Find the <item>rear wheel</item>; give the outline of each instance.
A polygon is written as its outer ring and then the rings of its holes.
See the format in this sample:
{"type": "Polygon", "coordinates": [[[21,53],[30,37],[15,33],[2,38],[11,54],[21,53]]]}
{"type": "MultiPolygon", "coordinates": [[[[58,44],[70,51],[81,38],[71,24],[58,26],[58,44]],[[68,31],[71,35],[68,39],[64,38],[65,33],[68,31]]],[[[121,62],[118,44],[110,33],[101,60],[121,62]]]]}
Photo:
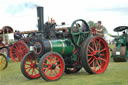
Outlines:
{"type": "Polygon", "coordinates": [[[8,64],[8,62],[6,56],[4,54],[0,53],[0,71],[6,68],[8,64]]]}
{"type": "Polygon", "coordinates": [[[88,37],[87,39],[83,44],[81,51],[81,62],[86,71],[91,74],[96,74],[103,73],[106,69],[108,65],[109,61],[109,49],[107,44],[103,38],[99,37],[88,37]]]}
{"type": "Polygon", "coordinates": [[[31,51],[30,53],[26,54],[21,63],[21,71],[26,78],[31,79],[36,79],[40,77],[39,71],[38,64],[36,57],[31,51]]]}
{"type": "Polygon", "coordinates": [[[61,78],[63,73],[64,73],[65,65],[64,61],[61,55],[55,52],[49,52],[44,55],[42,57],[39,63],[39,68],[40,74],[44,80],[49,81],[53,81],[57,80],[61,78]]]}

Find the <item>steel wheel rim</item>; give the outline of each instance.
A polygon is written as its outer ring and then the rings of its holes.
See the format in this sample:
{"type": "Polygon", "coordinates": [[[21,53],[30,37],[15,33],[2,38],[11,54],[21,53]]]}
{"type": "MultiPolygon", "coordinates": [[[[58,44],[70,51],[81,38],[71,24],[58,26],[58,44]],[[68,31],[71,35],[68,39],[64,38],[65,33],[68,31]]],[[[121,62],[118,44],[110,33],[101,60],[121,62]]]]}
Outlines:
{"type": "Polygon", "coordinates": [[[7,60],[5,56],[1,55],[0,56],[0,71],[4,69],[7,65],[7,60]]]}
{"type": "Polygon", "coordinates": [[[11,58],[14,62],[21,61],[25,54],[28,53],[28,49],[27,45],[23,42],[19,41],[20,42],[16,42],[10,49],[10,56],[11,58]]]}
{"type": "Polygon", "coordinates": [[[39,70],[38,65],[37,67],[38,63],[36,59],[36,55],[35,57],[32,53],[30,54],[29,54],[25,60],[24,65],[24,69],[27,75],[32,78],[36,78],[40,77],[39,70]]]}
{"type": "Polygon", "coordinates": [[[109,61],[109,49],[106,42],[101,38],[100,37],[96,37],[90,41],[88,45],[87,52],[87,56],[88,64],[92,71],[98,74],[101,73],[103,73],[106,69],[108,65],[109,61]]]}
{"type": "Polygon", "coordinates": [[[50,54],[52,55],[48,55],[44,60],[42,64],[42,71],[46,78],[50,80],[55,80],[59,78],[60,78],[60,77],[63,73],[64,69],[64,65],[63,60],[60,58],[61,57],[55,54],[50,54]],[[52,60],[53,60],[53,61],[52,62],[52,60]],[[54,69],[54,67],[55,67],[55,68],[54,69]]]}

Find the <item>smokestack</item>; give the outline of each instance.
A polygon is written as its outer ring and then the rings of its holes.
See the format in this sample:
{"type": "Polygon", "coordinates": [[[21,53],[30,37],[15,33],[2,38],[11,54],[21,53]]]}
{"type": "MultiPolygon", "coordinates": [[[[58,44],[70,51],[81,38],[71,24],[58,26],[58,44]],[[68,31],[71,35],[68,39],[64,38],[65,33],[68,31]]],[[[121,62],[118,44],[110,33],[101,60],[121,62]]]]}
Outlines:
{"type": "Polygon", "coordinates": [[[37,11],[38,23],[38,32],[44,32],[44,20],[43,11],[43,7],[37,7],[37,11]]]}

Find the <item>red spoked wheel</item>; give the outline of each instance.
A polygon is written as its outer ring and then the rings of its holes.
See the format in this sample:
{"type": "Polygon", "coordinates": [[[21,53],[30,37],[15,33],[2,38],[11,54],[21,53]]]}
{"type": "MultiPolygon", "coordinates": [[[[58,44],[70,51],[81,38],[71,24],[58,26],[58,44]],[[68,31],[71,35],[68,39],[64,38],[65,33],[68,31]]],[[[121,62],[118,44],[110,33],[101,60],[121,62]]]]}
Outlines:
{"type": "Polygon", "coordinates": [[[38,65],[39,63],[38,64],[37,59],[35,55],[31,52],[27,53],[29,54],[26,54],[21,63],[21,71],[26,78],[31,79],[36,79],[40,77],[38,65]]]}
{"type": "Polygon", "coordinates": [[[60,79],[63,73],[64,73],[65,65],[64,61],[61,55],[55,52],[49,52],[45,54],[41,59],[39,63],[39,68],[40,74],[44,80],[49,81],[54,81],[60,79]]]}
{"type": "Polygon", "coordinates": [[[22,41],[19,41],[13,44],[10,48],[10,56],[11,58],[14,62],[21,61],[25,54],[28,53],[29,50],[28,47],[24,42],[25,41],[20,40],[22,41]]]}
{"type": "Polygon", "coordinates": [[[95,74],[103,73],[106,69],[109,63],[109,49],[107,44],[103,38],[99,37],[89,37],[83,44],[81,51],[81,61],[83,66],[88,73],[92,74],[96,73],[95,74]]]}

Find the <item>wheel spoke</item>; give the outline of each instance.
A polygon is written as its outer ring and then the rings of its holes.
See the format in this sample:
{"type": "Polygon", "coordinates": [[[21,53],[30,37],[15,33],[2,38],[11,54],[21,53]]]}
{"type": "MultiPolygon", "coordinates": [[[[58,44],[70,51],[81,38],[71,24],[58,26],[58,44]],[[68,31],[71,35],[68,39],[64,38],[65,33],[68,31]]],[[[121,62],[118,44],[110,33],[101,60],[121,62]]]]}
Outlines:
{"type": "Polygon", "coordinates": [[[47,74],[49,70],[50,69],[45,69],[45,74],[47,74]]]}
{"type": "Polygon", "coordinates": [[[93,58],[93,60],[88,64],[90,65],[94,62],[95,58],[93,58]]]}
{"type": "Polygon", "coordinates": [[[31,68],[28,70],[28,74],[30,72],[31,68]]]}
{"type": "Polygon", "coordinates": [[[79,45],[80,41],[80,34],[77,41],[77,45],[79,45]]]}
{"type": "Polygon", "coordinates": [[[95,50],[89,45],[88,47],[93,51],[95,50]]]}
{"type": "Polygon", "coordinates": [[[106,50],[106,48],[105,48],[101,50],[99,51],[102,52],[106,50]]]}
{"type": "Polygon", "coordinates": [[[75,36],[79,35],[79,32],[75,33],[73,33],[71,34],[75,36]]]}
{"type": "Polygon", "coordinates": [[[90,57],[88,60],[88,63],[92,58],[94,57],[90,57]]]}
{"type": "Polygon", "coordinates": [[[106,60],[100,57],[99,59],[104,61],[105,63],[106,61],[106,60]]]}
{"type": "Polygon", "coordinates": [[[49,66],[49,64],[43,63],[43,65],[49,66]]]}
{"type": "Polygon", "coordinates": [[[32,76],[34,72],[34,67],[32,70],[32,76]]]}
{"type": "Polygon", "coordinates": [[[100,54],[100,56],[105,56],[105,54],[100,54]]]}
{"type": "Polygon", "coordinates": [[[96,62],[100,70],[102,70],[100,65],[96,59],[96,62]]]}
{"type": "Polygon", "coordinates": [[[88,52],[92,53],[89,48],[88,51],[88,52]]]}
{"type": "Polygon", "coordinates": [[[48,58],[47,60],[50,65],[51,63],[49,59],[48,58]]]}
{"type": "Polygon", "coordinates": [[[51,76],[53,72],[54,71],[50,70],[49,76],[51,76]]]}
{"type": "Polygon", "coordinates": [[[55,64],[60,61],[58,60],[57,60],[53,63],[55,64]]]}
{"type": "Polygon", "coordinates": [[[100,67],[102,63],[100,59],[98,59],[99,61],[100,67]]]}
{"type": "Polygon", "coordinates": [[[60,65],[56,65],[56,67],[60,67],[62,65],[58,64],[60,65]]]}
{"type": "Polygon", "coordinates": [[[53,60],[55,64],[56,61],[56,57],[55,56],[53,60]]]}
{"type": "Polygon", "coordinates": [[[24,68],[26,69],[30,69],[32,67],[26,67],[28,68],[24,68]]]}
{"type": "Polygon", "coordinates": [[[100,51],[101,46],[100,41],[100,39],[97,45],[97,49],[99,45],[99,50],[97,51],[100,51]]]}
{"type": "Polygon", "coordinates": [[[37,74],[35,68],[34,69],[34,74],[36,75],[37,74]]]}
{"type": "Polygon", "coordinates": [[[88,54],[88,56],[94,56],[94,54],[88,54]]]}
{"type": "Polygon", "coordinates": [[[61,70],[57,68],[54,70],[56,70],[60,71],[61,70]]]}
{"type": "Polygon", "coordinates": [[[56,74],[58,74],[56,70],[57,69],[54,70],[56,74]]]}
{"type": "Polygon", "coordinates": [[[97,51],[97,48],[95,40],[93,38],[93,44],[95,47],[95,51],[97,51]]]}

